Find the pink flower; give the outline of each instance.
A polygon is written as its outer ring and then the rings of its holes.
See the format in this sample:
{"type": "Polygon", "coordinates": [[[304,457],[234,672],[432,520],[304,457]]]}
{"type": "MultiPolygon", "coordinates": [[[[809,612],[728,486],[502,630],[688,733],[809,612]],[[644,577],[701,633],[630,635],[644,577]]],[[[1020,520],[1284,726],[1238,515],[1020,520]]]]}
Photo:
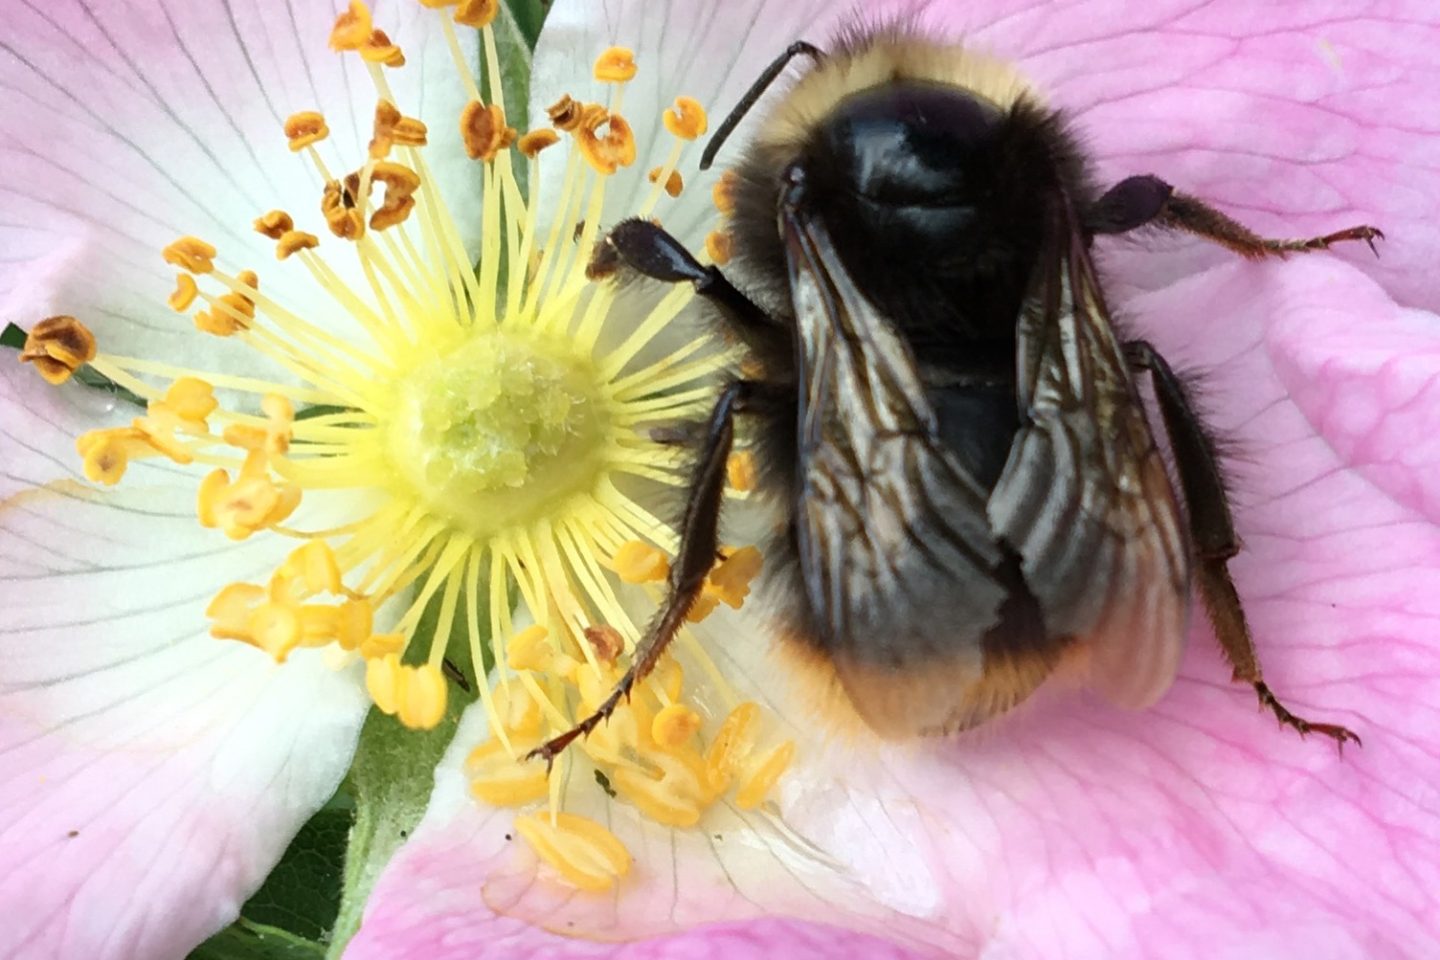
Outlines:
{"type": "MultiPolygon", "coordinates": [[[[1232,447],[1238,523],[1247,548],[1233,565],[1271,685],[1300,710],[1356,728],[1366,745],[1344,753],[1278,728],[1229,677],[1207,626],[1197,621],[1179,681],[1159,705],[1138,715],[1059,694],[971,739],[868,751],[827,743],[786,696],[787,685],[744,615],[710,632],[709,649],[729,678],[769,704],[801,738],[795,765],[777,790],[774,816],[724,810],[695,830],[641,824],[628,806],[572,784],[567,800],[616,831],[636,860],[615,894],[581,895],[557,882],[512,835],[510,811],[480,807],[466,795],[460,760],[485,729],[482,716],[468,717],[440,771],[428,817],[382,878],[348,955],[359,958],[590,957],[1373,957],[1433,955],[1440,947],[1437,697],[1440,693],[1440,489],[1435,481],[1440,423],[1440,282],[1431,262],[1437,253],[1440,13],[1403,4],[1254,4],[1238,1],[1133,3],[935,2],[928,19],[1011,59],[1076,120],[1107,180],[1148,171],[1213,202],[1263,233],[1300,236],[1370,221],[1387,231],[1378,263],[1363,247],[1280,262],[1243,263],[1199,242],[1144,236],[1099,247],[1117,311],[1179,366],[1207,372],[1203,404],[1232,447]]],[[[790,40],[825,41],[840,13],[821,2],[592,3],[557,2],[536,55],[534,103],[585,92],[576,64],[611,42],[632,45],[647,71],[627,102],[637,119],[651,116],[635,102],[688,93],[719,113],[790,40]]],[[[669,228],[695,246],[713,223],[692,183],[693,204],[666,217],[669,228]]],[[[636,119],[642,155],[657,130],[636,119]]]]}

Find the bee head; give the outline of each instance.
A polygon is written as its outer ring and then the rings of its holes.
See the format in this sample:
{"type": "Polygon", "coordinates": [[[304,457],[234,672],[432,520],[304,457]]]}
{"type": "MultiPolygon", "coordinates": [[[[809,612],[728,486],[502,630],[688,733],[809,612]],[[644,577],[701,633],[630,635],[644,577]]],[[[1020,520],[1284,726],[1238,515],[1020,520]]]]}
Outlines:
{"type": "Polygon", "coordinates": [[[1013,319],[1042,235],[1046,203],[1055,190],[1057,170],[1044,114],[1023,101],[1003,107],[959,85],[902,79],[870,87],[844,97],[813,130],[790,168],[804,183],[802,204],[823,216],[850,270],[877,296],[974,303],[976,294],[997,300],[992,313],[1013,319]]]}

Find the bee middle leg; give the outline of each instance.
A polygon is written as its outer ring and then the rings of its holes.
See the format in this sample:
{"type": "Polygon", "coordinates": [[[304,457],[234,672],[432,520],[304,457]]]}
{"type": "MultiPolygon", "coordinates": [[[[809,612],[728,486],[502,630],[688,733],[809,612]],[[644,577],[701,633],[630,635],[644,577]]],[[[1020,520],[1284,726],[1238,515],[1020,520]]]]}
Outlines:
{"type": "Polygon", "coordinates": [[[577,738],[586,736],[613,713],[636,685],[648,675],[684,623],[685,617],[700,594],[706,577],[714,566],[718,547],[718,524],[726,479],[726,464],[734,441],[734,415],[742,410],[757,385],[749,381],[736,381],[727,386],[713,407],[706,424],[704,446],[690,481],[680,532],[680,546],[669,573],[666,599],[637,647],[631,665],[606,700],[570,730],[550,740],[527,755],[527,759],[541,757],[549,764],[577,738]]]}
{"type": "Polygon", "coordinates": [[[1144,226],[1179,230],[1222,245],[1246,258],[1252,259],[1323,250],[1339,242],[1364,241],[1378,257],[1374,241],[1385,237],[1377,227],[1362,225],[1311,238],[1281,239],[1264,238],[1199,198],[1175,191],[1171,185],[1152,175],[1131,176],[1112,187],[1082,214],[1086,231],[1091,235],[1123,233],[1144,226]]]}
{"type": "Polygon", "coordinates": [[[1234,681],[1251,684],[1263,706],[1271,710],[1282,725],[1291,727],[1302,735],[1314,733],[1332,738],[1340,748],[1347,742],[1361,743],[1359,736],[1341,725],[1309,721],[1293,713],[1279,701],[1264,680],[1248,623],[1228,568],[1228,561],[1239,552],[1240,547],[1214,447],[1182,384],[1162,356],[1145,340],[1126,343],[1126,354],[1132,367],[1150,373],[1186,502],[1189,525],[1197,562],[1201,597],[1232,669],[1234,681]]]}

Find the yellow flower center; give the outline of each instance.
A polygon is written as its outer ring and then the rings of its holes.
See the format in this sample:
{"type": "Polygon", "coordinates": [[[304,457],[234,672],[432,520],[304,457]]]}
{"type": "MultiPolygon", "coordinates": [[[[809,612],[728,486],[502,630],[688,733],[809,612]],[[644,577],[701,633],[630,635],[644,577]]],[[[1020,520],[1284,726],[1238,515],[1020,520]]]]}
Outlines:
{"type": "Polygon", "coordinates": [[[458,349],[421,364],[399,384],[392,413],[384,425],[392,466],[434,512],[478,538],[543,518],[572,495],[593,490],[605,462],[606,444],[613,419],[598,388],[594,366],[572,355],[562,342],[503,330],[477,334],[458,349]]]}
{"type": "MultiPolygon", "coordinates": [[[[659,601],[678,538],[668,516],[658,516],[635,491],[685,487],[684,457],[654,438],[656,429],[704,418],[735,355],[725,345],[694,337],[648,351],[694,295],[688,286],[675,287],[644,316],[613,311],[615,288],[586,277],[601,227],[606,182],[638,159],[620,95],[639,67],[626,49],[604,51],[594,73],[614,90],[605,106],[563,98],[548,111],[552,124],[521,135],[506,122],[491,0],[421,0],[438,15],[468,101],[454,122],[484,194],[478,267],[426,160],[431,133],[394,95],[384,72],[404,65],[404,50],[353,0],[330,34],[331,47],[362,59],[377,89],[372,139],[362,157],[327,156],[330,131],[322,112],[302,109],[283,124],[287,148],[315,168],[323,185],[308,218],[282,210],[254,211],[253,229],[275,243],[276,269],[302,272],[332,301],[325,325],[267,294],[259,275],[199,237],[178,238],[161,255],[181,271],[167,305],[231,349],[255,351],[276,369],[270,378],[208,372],[102,352],[79,319],[57,316],[34,326],[20,358],[56,384],[85,366],[145,401],[146,410],[128,426],[91,431],[76,442],[88,479],[112,486],[136,459],[161,458],[206,469],[195,498],[198,522],[232,539],[285,538],[290,549],[265,582],[221,584],[206,611],[213,637],[246,644],[279,662],[318,649],[336,666],[363,661],[365,686],[377,708],[420,730],[440,724],[453,694],[444,674],[451,653],[492,672],[473,679],[492,731],[466,765],[474,795],[483,802],[529,808],[516,818],[517,831],[561,879],[585,891],[606,890],[627,874],[630,854],[607,828],[565,810],[570,764],[587,761],[633,813],[670,826],[695,826],[722,800],[748,809],[762,802],[793,756],[754,703],[743,703],[686,629],[676,644],[711,688],[696,698],[677,659],[667,655],[614,716],[558,762],[552,775],[523,755],[592,713],[623,674],[648,618],[628,611],[659,601]],[[539,165],[568,137],[564,182],[551,217],[539,216],[539,165]],[[330,491],[368,492],[341,522],[319,526],[307,508],[330,491]],[[493,103],[483,101],[455,25],[478,29],[493,103]],[[516,174],[528,163],[528,189],[516,174]]],[[[701,105],[681,96],[662,116],[675,140],[636,216],[645,217],[686,187],[676,170],[684,149],[707,129],[701,105]]],[[[724,548],[689,619],[743,603],[763,563],[758,549],[724,548]]],[[[737,493],[753,485],[754,466],[742,450],[730,466],[737,493]]]]}

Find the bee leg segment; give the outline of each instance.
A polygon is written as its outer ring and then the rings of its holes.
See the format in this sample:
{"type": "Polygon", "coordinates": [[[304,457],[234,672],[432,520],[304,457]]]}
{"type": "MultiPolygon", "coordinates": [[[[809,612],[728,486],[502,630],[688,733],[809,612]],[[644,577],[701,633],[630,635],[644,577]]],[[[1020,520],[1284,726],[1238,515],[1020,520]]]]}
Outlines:
{"type": "Polygon", "coordinates": [[[742,411],[755,385],[746,380],[729,384],[712,409],[706,425],[704,446],[690,481],[686,505],[680,529],[679,550],[669,572],[666,599],[636,649],[631,665],[612,692],[593,713],[568,731],[552,739],[527,755],[527,759],[543,757],[549,766],[575,739],[588,735],[630,696],[633,686],[648,675],[683,624],[716,560],[718,545],[718,523],[726,481],[726,465],[733,443],[735,413],[742,411]]]}
{"type": "Polygon", "coordinates": [[[1221,245],[1249,259],[1325,250],[1335,244],[1350,241],[1364,241],[1378,257],[1375,240],[1384,238],[1382,231],[1372,226],[1362,225],[1315,237],[1294,239],[1265,238],[1198,198],[1179,192],[1158,177],[1145,175],[1130,177],[1115,185],[1084,212],[1083,225],[1089,235],[1124,233],[1145,226],[1183,231],[1221,245]]]}
{"type": "Polygon", "coordinates": [[[736,333],[746,340],[761,338],[772,341],[784,330],[783,326],[732,285],[717,267],[703,265],[675,238],[660,227],[646,220],[630,219],[616,225],[606,237],[592,262],[592,271],[599,263],[603,274],[606,266],[617,267],[621,264],[644,276],[670,283],[691,281],[697,294],[718,308],[736,333]]]}
{"type": "Polygon", "coordinates": [[[1127,342],[1126,354],[1133,368],[1148,371],[1157,397],[1183,491],[1197,564],[1200,593],[1225,655],[1232,666],[1234,680],[1252,685],[1262,706],[1270,708],[1282,725],[1291,727],[1303,735],[1314,733],[1332,738],[1341,749],[1346,742],[1361,743],[1359,736],[1343,726],[1309,721],[1291,712],[1276,698],[1264,680],[1250,630],[1227,564],[1241,550],[1213,445],[1186,394],[1184,386],[1161,355],[1146,341],[1127,342]]]}

